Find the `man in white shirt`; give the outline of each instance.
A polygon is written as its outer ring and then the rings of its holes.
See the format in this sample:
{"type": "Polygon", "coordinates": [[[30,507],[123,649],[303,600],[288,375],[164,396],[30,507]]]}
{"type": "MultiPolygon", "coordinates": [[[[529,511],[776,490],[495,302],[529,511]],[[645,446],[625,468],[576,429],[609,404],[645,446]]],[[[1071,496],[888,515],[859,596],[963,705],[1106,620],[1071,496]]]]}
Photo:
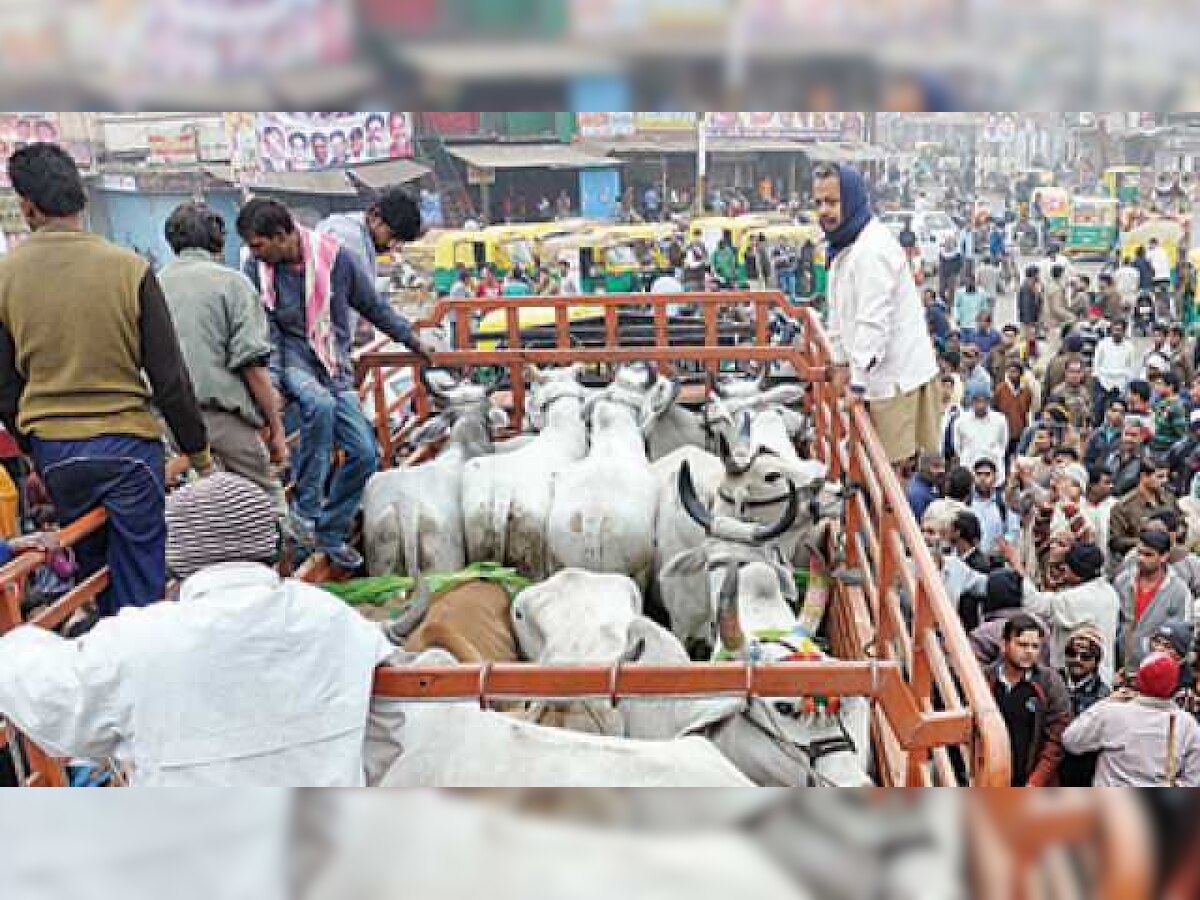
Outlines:
{"type": "Polygon", "coordinates": [[[1170,319],[1174,317],[1173,304],[1170,292],[1172,281],[1172,266],[1169,255],[1164,247],[1162,247],[1157,239],[1152,237],[1149,241],[1147,247],[1147,257],[1153,272],[1154,289],[1160,303],[1165,303],[1166,318],[1170,319]]]}
{"type": "Polygon", "coordinates": [[[167,564],[184,580],[179,600],[130,609],[105,620],[80,639],[68,640],[34,626],[20,626],[0,639],[0,713],[53,757],[121,760],[131,766],[131,785],[213,787],[364,786],[364,750],[374,669],[395,650],[379,629],[331,594],[296,580],[284,579],[261,562],[224,562],[235,558],[260,559],[273,550],[277,517],[268,495],[246,482],[246,489],[202,481],[174,493],[168,501],[167,564]]]}
{"type": "Polygon", "coordinates": [[[1112,401],[1123,395],[1130,381],[1137,372],[1136,351],[1132,342],[1126,337],[1126,323],[1122,320],[1113,320],[1110,325],[1110,333],[1097,344],[1093,361],[1094,389],[1093,414],[1094,424],[1098,425],[1112,401]]]}
{"type": "Polygon", "coordinates": [[[1120,600],[1114,588],[1104,577],[1105,558],[1099,547],[1091,543],[1077,543],[1066,555],[1067,587],[1061,591],[1040,592],[1027,576],[1024,581],[1023,606],[1051,625],[1051,663],[1058,670],[1065,666],[1065,651],[1071,634],[1082,625],[1091,625],[1098,629],[1104,644],[1100,665],[1101,681],[1111,686],[1115,673],[1116,646],[1120,600]]]}
{"type": "Polygon", "coordinates": [[[840,387],[848,386],[855,398],[866,400],[871,418],[889,460],[899,465],[923,450],[940,450],[939,423],[941,412],[935,385],[938,369],[935,352],[926,326],[925,312],[904,251],[890,229],[872,215],[867,187],[854,167],[818,165],[813,173],[813,192],[819,220],[828,240],[830,264],[829,283],[830,314],[829,329],[840,387]]]}
{"type": "Polygon", "coordinates": [[[1003,414],[991,408],[991,390],[982,385],[969,384],[966,397],[968,410],[958,417],[954,425],[953,446],[961,466],[972,470],[980,459],[988,459],[995,463],[1001,482],[1004,478],[1004,464],[1009,438],[1007,419],[1003,414]]]}

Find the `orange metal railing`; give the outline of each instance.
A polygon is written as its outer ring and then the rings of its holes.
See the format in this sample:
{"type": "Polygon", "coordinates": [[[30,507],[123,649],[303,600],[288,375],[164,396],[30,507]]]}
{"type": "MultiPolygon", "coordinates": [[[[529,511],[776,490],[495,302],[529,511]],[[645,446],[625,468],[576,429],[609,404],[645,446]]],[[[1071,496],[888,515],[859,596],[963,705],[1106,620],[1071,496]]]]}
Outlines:
{"type": "MultiPolygon", "coordinates": [[[[420,327],[454,325],[454,351],[437,355],[437,364],[468,369],[485,366],[507,370],[511,386],[511,416],[519,430],[524,408],[524,365],[603,364],[650,360],[667,369],[689,363],[714,372],[722,363],[783,362],[812,387],[810,409],[816,428],[815,454],[830,465],[831,475],[854,484],[846,521],[848,565],[862,573],[862,587],[840,586],[827,623],[835,655],[842,660],[880,662],[877,671],[899,679],[889,690],[863,693],[874,698],[873,734],[882,783],[892,785],[951,785],[1006,786],[1009,782],[1008,742],[1004,725],[894,473],[861,405],[848,409],[828,378],[834,358],[817,316],[807,307],[793,306],[778,292],[726,292],[682,295],[618,295],[441,301],[420,327]],[[703,343],[689,347],[672,340],[668,304],[695,304],[703,327],[703,343]],[[556,347],[526,347],[520,323],[523,310],[553,309],[556,347]],[[603,309],[603,339],[596,345],[578,347],[568,312],[576,303],[603,309]],[[633,348],[622,343],[621,312],[649,308],[653,323],[653,340],[633,348]],[[471,324],[494,309],[505,312],[504,346],[481,350],[471,324]],[[722,314],[736,306],[751,311],[744,344],[719,346],[722,314]],[[801,336],[794,348],[769,344],[771,311],[778,311],[802,324],[801,336]],[[918,709],[920,726],[914,728],[901,707],[918,709]]],[[[416,378],[411,392],[391,403],[385,396],[384,383],[398,368],[415,362],[409,353],[373,349],[357,361],[364,395],[374,401],[374,416],[385,459],[391,459],[408,429],[393,430],[390,423],[397,409],[409,403],[419,416],[428,403],[416,378]]],[[[807,686],[818,682],[850,696],[847,662],[827,661],[796,670],[807,686]]],[[[426,675],[388,673],[388,692],[410,691],[403,696],[423,696],[426,675]]],[[[526,667],[524,676],[512,673],[514,689],[537,690],[539,697],[552,686],[550,676],[526,667]]],[[[704,669],[694,667],[673,674],[685,691],[700,690],[704,669]]],[[[479,684],[464,695],[477,698],[490,686],[479,684]]]]}

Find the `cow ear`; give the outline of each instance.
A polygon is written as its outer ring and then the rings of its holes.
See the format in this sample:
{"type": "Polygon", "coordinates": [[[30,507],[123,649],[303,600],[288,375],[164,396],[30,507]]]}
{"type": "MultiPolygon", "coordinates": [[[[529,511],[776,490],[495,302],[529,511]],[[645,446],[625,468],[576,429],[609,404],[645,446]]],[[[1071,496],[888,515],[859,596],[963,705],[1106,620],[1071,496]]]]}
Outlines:
{"type": "Polygon", "coordinates": [[[679,578],[697,575],[706,571],[706,555],[703,548],[695,548],[680,553],[667,562],[660,573],[660,578],[679,578]]]}
{"type": "Polygon", "coordinates": [[[806,390],[804,386],[797,384],[783,384],[772,388],[764,392],[759,399],[761,404],[777,404],[787,406],[793,405],[800,402],[804,397],[806,390]]]}
{"type": "Polygon", "coordinates": [[[798,590],[792,570],[782,565],[774,565],[779,582],[780,589],[784,598],[793,603],[798,600],[798,590]]]}
{"type": "Polygon", "coordinates": [[[444,439],[450,431],[452,419],[449,414],[443,414],[434,417],[416,428],[409,438],[410,442],[415,448],[444,439]]]}
{"type": "Polygon", "coordinates": [[[791,409],[785,408],[780,411],[787,435],[794,440],[804,431],[805,425],[805,419],[803,416],[791,409]]]}
{"type": "Polygon", "coordinates": [[[642,426],[643,434],[648,434],[653,428],[658,419],[670,409],[678,400],[682,387],[678,381],[660,376],[645,398],[642,411],[642,426]]]}

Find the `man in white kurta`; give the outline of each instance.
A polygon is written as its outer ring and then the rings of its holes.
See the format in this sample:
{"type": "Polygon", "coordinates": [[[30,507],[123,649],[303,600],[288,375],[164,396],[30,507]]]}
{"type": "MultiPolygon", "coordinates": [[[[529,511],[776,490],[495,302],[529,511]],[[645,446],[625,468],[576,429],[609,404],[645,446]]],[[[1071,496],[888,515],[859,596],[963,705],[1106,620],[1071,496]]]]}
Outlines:
{"type": "Polygon", "coordinates": [[[940,451],[940,411],[935,384],[938,368],[921,301],[904,251],[891,231],[871,214],[868,192],[860,174],[850,166],[821,166],[814,169],[814,196],[820,221],[828,239],[832,262],[829,274],[829,331],[835,363],[848,367],[839,376],[855,396],[866,401],[874,427],[891,462],[901,464],[921,450],[940,451]]]}
{"type": "Polygon", "coordinates": [[[270,568],[256,563],[226,563],[202,570],[184,582],[179,601],[129,609],[101,623],[84,637],[70,641],[33,626],[22,626],[0,639],[0,712],[52,756],[121,760],[132,768],[131,783],[140,786],[361,786],[365,783],[363,753],[374,669],[394,650],[379,630],[334,596],[296,580],[282,579],[270,568]]]}

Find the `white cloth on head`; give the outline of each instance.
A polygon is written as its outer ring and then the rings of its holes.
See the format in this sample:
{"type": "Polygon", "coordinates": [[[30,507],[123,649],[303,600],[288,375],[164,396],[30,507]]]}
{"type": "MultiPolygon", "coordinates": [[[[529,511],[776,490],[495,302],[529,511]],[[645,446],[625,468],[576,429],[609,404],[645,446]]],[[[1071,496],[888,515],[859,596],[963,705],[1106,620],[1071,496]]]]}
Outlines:
{"type": "Polygon", "coordinates": [[[139,786],[348,786],[364,785],[363,750],[374,669],[394,650],[378,629],[332,595],[296,580],[284,580],[266,566],[231,562],[201,571],[183,583],[180,601],[124,610],[80,638],[70,641],[33,626],[22,626],[0,639],[0,712],[53,756],[127,760],[133,764],[132,783],[139,786]]]}

